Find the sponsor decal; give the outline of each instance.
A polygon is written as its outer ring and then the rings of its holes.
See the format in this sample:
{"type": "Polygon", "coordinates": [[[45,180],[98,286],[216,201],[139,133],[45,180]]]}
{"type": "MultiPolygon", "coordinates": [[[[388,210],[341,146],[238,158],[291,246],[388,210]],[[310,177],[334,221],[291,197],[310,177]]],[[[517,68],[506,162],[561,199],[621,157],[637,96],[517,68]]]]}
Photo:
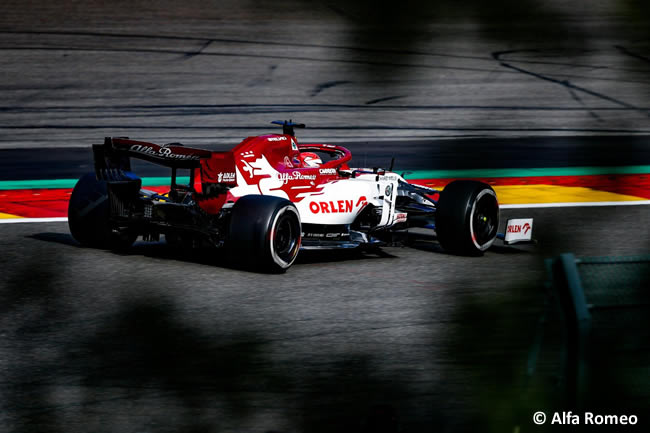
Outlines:
{"type": "Polygon", "coordinates": [[[504,239],[505,243],[515,243],[521,241],[528,241],[532,239],[533,219],[531,218],[524,219],[511,219],[507,221],[505,237],[504,239]]]}
{"type": "Polygon", "coordinates": [[[255,157],[255,155],[253,151],[248,151],[241,153],[241,155],[244,158],[250,158],[255,157]]]}
{"type": "Polygon", "coordinates": [[[218,173],[218,183],[225,182],[235,182],[236,180],[236,173],[232,172],[222,172],[218,173]]]}
{"type": "Polygon", "coordinates": [[[316,179],[316,174],[305,174],[298,171],[294,171],[291,173],[278,173],[278,179],[286,185],[289,181],[300,180],[310,180],[312,181],[316,179]]]}
{"type": "Polygon", "coordinates": [[[336,175],[337,173],[336,169],[330,168],[328,169],[319,169],[319,173],[325,175],[336,175]]]}
{"type": "Polygon", "coordinates": [[[522,233],[522,231],[525,236],[531,228],[530,224],[528,223],[524,223],[526,224],[520,225],[514,224],[507,227],[507,233],[521,233],[522,233]]]}
{"type": "MultiPolygon", "coordinates": [[[[297,151],[298,151],[298,149],[297,145],[293,139],[291,139],[291,144],[292,150],[297,151]]],[[[281,137],[284,139],[286,139],[286,137],[281,137]]]]}
{"type": "MultiPolygon", "coordinates": [[[[282,175],[268,162],[264,155],[251,159],[236,158],[237,171],[237,187],[230,192],[235,197],[250,194],[273,195],[286,198],[295,203],[300,202],[310,195],[321,191],[323,187],[316,184],[317,175],[317,169],[304,170],[292,169],[286,170],[287,175],[282,175]]],[[[228,166],[214,170],[217,174],[219,170],[231,170],[228,166]]]]}
{"type": "Polygon", "coordinates": [[[353,200],[318,201],[310,202],[309,207],[310,211],[315,214],[322,213],[349,213],[360,206],[367,204],[366,196],[361,196],[355,205],[353,200]]]}
{"type": "Polygon", "coordinates": [[[317,238],[336,238],[347,235],[344,233],[321,233],[323,232],[317,233],[306,233],[302,232],[302,237],[317,238]]]}
{"type": "Polygon", "coordinates": [[[407,213],[396,213],[395,216],[395,223],[399,223],[406,222],[407,220],[407,213]]]}
{"type": "Polygon", "coordinates": [[[392,184],[390,184],[386,186],[385,191],[385,195],[388,197],[390,197],[392,193],[392,188],[393,190],[392,184]]]}
{"type": "Polygon", "coordinates": [[[266,140],[271,141],[282,141],[287,140],[287,138],[283,136],[278,136],[280,137],[270,137],[266,140]]]}
{"type": "Polygon", "coordinates": [[[130,151],[140,153],[151,156],[156,157],[172,159],[187,160],[198,160],[201,158],[199,156],[190,154],[186,155],[173,153],[172,149],[164,147],[160,147],[157,152],[153,147],[144,145],[134,144],[129,149],[130,151]]]}
{"type": "Polygon", "coordinates": [[[292,168],[294,167],[288,156],[285,156],[284,159],[284,165],[287,167],[292,168]]]}
{"type": "Polygon", "coordinates": [[[309,203],[310,211],[315,214],[320,213],[347,213],[352,212],[353,208],[353,200],[338,200],[336,201],[327,201],[313,202],[309,203]]]}

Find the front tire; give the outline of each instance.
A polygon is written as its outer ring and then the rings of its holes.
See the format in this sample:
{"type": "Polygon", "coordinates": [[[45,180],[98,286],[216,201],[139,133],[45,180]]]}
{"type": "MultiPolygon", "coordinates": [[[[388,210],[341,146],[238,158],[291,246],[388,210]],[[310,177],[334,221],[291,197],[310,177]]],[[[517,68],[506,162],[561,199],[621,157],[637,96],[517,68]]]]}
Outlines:
{"type": "Polygon", "coordinates": [[[436,211],[436,230],[439,242],[446,251],[457,254],[468,255],[480,255],[491,246],[496,238],[499,224],[499,206],[495,192],[490,186],[482,182],[466,180],[458,180],[450,183],[441,192],[436,211]]]}
{"type": "Polygon", "coordinates": [[[236,202],[232,209],[228,240],[228,246],[230,251],[234,252],[237,259],[258,269],[273,272],[284,272],[293,264],[299,252],[301,241],[301,227],[300,218],[297,208],[288,200],[272,196],[249,195],[241,198],[236,202]]]}

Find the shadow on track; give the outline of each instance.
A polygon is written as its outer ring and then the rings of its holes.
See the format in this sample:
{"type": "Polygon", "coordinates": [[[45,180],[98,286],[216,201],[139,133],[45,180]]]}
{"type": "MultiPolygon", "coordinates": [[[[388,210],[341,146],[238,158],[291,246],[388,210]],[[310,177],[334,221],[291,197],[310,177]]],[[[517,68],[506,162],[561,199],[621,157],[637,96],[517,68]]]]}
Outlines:
{"type": "MultiPolygon", "coordinates": [[[[123,256],[142,256],[160,259],[165,259],[218,267],[234,270],[247,271],[254,273],[259,273],[258,271],[248,268],[244,264],[234,261],[225,250],[206,248],[194,248],[180,249],[172,247],[164,241],[157,242],[136,242],[128,251],[122,252],[111,251],[112,254],[123,256]]],[[[356,249],[352,250],[309,250],[301,251],[294,265],[306,264],[329,263],[357,260],[393,259],[398,257],[380,248],[369,250],[356,249]]],[[[81,248],[85,248],[78,243],[70,234],[46,232],[27,236],[27,238],[81,248]]]]}
{"type": "MultiPolygon", "coordinates": [[[[62,279],[57,266],[38,266],[36,261],[14,271],[0,297],[4,315],[12,320],[6,332],[20,337],[3,344],[3,358],[10,360],[4,371],[8,381],[0,382],[3,430],[19,433],[41,432],[126,431],[192,432],[245,431],[254,418],[255,430],[279,433],[285,431],[394,433],[400,431],[399,407],[417,398],[417,393],[407,388],[408,379],[397,372],[388,380],[376,371],[377,355],[353,350],[343,353],[327,353],[324,359],[303,359],[292,357],[279,363],[273,356],[272,340],[264,336],[268,329],[248,325],[244,320],[228,323],[208,312],[208,323],[186,320],[178,309],[178,301],[162,294],[175,291],[173,287],[157,287],[157,296],[129,295],[121,299],[114,297],[128,287],[115,287],[107,297],[112,301],[99,306],[95,299],[71,298],[61,287],[62,279]]],[[[153,282],[146,276],[135,276],[131,285],[144,288],[153,282]]],[[[94,298],[93,288],[88,286],[86,297],[94,298]]]]}
{"type": "Polygon", "coordinates": [[[34,239],[42,241],[57,243],[64,245],[73,246],[81,246],[71,235],[67,233],[46,232],[44,233],[39,233],[31,235],[25,236],[27,238],[34,239]]]}

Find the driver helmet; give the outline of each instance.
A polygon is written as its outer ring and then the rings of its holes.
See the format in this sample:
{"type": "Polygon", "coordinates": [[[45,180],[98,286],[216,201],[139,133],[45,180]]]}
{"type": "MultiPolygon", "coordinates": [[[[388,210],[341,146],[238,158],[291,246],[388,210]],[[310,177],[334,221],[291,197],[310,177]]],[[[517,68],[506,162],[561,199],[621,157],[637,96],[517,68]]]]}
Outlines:
{"type": "Polygon", "coordinates": [[[322,160],[321,159],[316,153],[310,152],[303,152],[300,154],[300,158],[304,167],[318,167],[322,164],[322,160]]]}

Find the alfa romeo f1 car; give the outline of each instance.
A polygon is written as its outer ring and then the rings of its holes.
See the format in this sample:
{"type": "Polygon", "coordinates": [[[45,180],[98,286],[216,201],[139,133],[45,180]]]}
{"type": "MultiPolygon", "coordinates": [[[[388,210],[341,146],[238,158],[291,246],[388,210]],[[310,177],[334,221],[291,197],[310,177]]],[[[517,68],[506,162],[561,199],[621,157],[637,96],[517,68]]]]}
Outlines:
{"type": "MultiPolygon", "coordinates": [[[[248,137],[230,151],[219,152],[187,147],[177,143],[162,145],[122,138],[106,138],[103,144],[93,146],[95,172],[84,176],[77,182],[69,202],[68,220],[72,236],[82,245],[123,249],[130,247],[139,235],[145,240],[158,241],[162,233],[168,243],[184,247],[205,245],[228,249],[228,253],[255,267],[272,271],[284,271],[292,265],[301,249],[324,249],[374,247],[379,246],[394,233],[415,227],[433,229],[442,248],[456,254],[479,255],[493,244],[498,235],[499,205],[494,191],[488,184],[469,180],[454,180],[441,191],[409,183],[396,173],[382,169],[350,168],[351,152],[344,147],[328,144],[299,144],[293,129],[305,125],[275,121],[283,127],[283,133],[248,137]],[[131,157],[171,168],[171,184],[166,194],[142,188],[142,180],[131,171],[131,157]],[[177,176],[179,170],[189,171],[189,182],[182,184],[177,176]]],[[[516,235],[508,223],[509,242],[530,239],[530,233],[516,235]]]]}

